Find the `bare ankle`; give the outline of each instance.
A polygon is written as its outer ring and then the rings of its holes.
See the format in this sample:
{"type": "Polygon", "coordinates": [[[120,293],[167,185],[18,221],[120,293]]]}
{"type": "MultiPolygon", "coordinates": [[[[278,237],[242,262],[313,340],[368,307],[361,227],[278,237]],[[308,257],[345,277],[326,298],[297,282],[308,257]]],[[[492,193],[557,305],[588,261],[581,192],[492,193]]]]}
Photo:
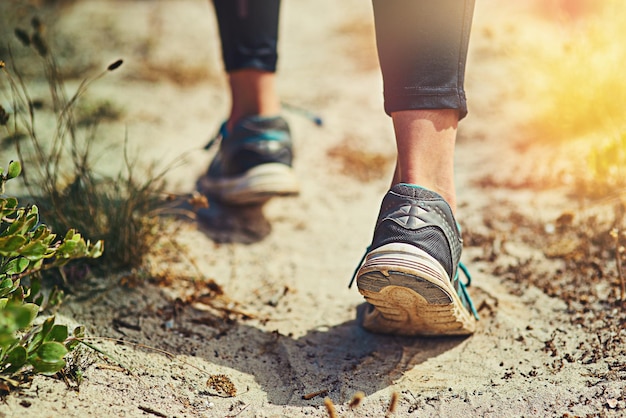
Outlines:
{"type": "Polygon", "coordinates": [[[229,73],[229,80],[232,100],[231,111],[228,124],[229,130],[242,118],[253,115],[270,116],[277,115],[281,112],[280,100],[276,91],[275,84],[275,73],[250,69],[245,69],[229,73]]]}

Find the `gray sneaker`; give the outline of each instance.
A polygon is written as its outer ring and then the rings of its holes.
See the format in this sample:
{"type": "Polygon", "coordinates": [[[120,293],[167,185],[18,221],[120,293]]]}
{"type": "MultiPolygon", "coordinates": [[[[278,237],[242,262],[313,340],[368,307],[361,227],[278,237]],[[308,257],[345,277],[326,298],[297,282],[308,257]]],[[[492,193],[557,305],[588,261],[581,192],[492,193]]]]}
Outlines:
{"type": "Polygon", "coordinates": [[[462,249],[462,239],[451,209],[445,200],[435,192],[414,185],[397,184],[387,193],[383,200],[372,243],[355,275],[359,291],[370,305],[363,319],[363,327],[372,332],[405,335],[468,335],[474,332],[478,316],[466,290],[466,285],[458,277],[459,262],[462,249]]]}
{"type": "MultiPolygon", "coordinates": [[[[220,148],[210,164],[206,175],[199,183],[201,191],[227,204],[260,204],[272,197],[297,194],[299,190],[298,182],[292,169],[293,151],[290,131],[286,121],[281,117],[271,117],[252,116],[243,119],[237,123],[232,132],[228,132],[224,123],[217,137],[220,141],[220,148]]],[[[213,141],[204,148],[210,148],[213,141]]]]}

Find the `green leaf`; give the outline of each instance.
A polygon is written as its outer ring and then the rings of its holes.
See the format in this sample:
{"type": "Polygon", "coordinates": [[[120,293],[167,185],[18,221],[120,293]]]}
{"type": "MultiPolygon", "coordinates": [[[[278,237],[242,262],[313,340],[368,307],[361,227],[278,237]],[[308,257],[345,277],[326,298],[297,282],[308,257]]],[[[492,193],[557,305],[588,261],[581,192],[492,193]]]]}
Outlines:
{"type": "Polygon", "coordinates": [[[38,271],[42,268],[43,262],[44,261],[43,258],[42,259],[36,260],[31,261],[28,267],[29,272],[32,273],[38,271]]]}
{"type": "Polygon", "coordinates": [[[56,253],[57,257],[68,258],[70,258],[75,249],[77,245],[77,243],[73,241],[71,241],[65,240],[58,248],[56,253]]]}
{"type": "Polygon", "coordinates": [[[48,246],[41,242],[36,241],[28,244],[23,247],[20,251],[21,255],[32,261],[36,261],[40,259],[45,256],[47,249],[48,251],[48,246]]]}
{"type": "Polygon", "coordinates": [[[23,257],[19,257],[13,259],[8,262],[4,268],[0,272],[9,275],[14,275],[23,273],[29,265],[29,260],[23,257]]]}
{"type": "Polygon", "coordinates": [[[66,325],[58,325],[58,324],[53,327],[45,338],[45,341],[49,341],[64,342],[68,337],[68,329],[66,325]]]}
{"type": "Polygon", "coordinates": [[[88,256],[91,258],[98,258],[103,255],[104,247],[104,242],[101,240],[99,240],[90,248],[88,256]]]}
{"type": "Polygon", "coordinates": [[[43,336],[47,338],[47,335],[50,333],[54,326],[55,318],[54,316],[51,316],[44,321],[41,326],[43,336]]]}
{"type": "Polygon", "coordinates": [[[17,161],[10,161],[7,173],[7,178],[10,179],[14,178],[19,176],[21,172],[21,164],[17,161]]]}
{"type": "Polygon", "coordinates": [[[27,304],[23,305],[19,305],[7,299],[1,299],[3,307],[0,311],[0,346],[4,349],[10,348],[17,340],[15,335],[16,331],[26,329],[31,325],[34,318],[32,311],[32,307],[27,304]]]}
{"type": "Polygon", "coordinates": [[[26,243],[26,238],[22,236],[18,235],[12,235],[0,237],[0,255],[6,256],[17,255],[15,252],[26,243]]]}
{"type": "Polygon", "coordinates": [[[55,361],[63,358],[69,352],[64,345],[53,341],[49,341],[41,345],[37,351],[37,355],[44,361],[55,361]]]}
{"type": "Polygon", "coordinates": [[[35,277],[31,277],[30,280],[30,284],[29,295],[30,296],[26,297],[26,301],[29,302],[35,303],[40,306],[42,305],[41,302],[37,303],[34,299],[36,296],[41,295],[41,281],[39,278],[35,277]]]}
{"type": "Polygon", "coordinates": [[[18,345],[19,345],[20,341],[17,337],[16,339],[14,332],[11,332],[5,327],[0,326],[0,347],[4,350],[9,350],[18,345]]]}
{"type": "Polygon", "coordinates": [[[19,284],[19,281],[15,284],[12,279],[9,278],[4,280],[0,283],[0,297],[3,297],[10,294],[11,293],[16,289],[19,284]]]}
{"type": "Polygon", "coordinates": [[[0,210],[2,211],[2,215],[3,217],[8,215],[14,213],[18,205],[18,201],[16,198],[12,197],[8,197],[0,199],[0,210]]]}
{"type": "Polygon", "coordinates": [[[34,333],[27,347],[28,353],[32,353],[37,351],[43,342],[46,340],[49,333],[53,327],[55,318],[53,316],[48,318],[40,325],[40,330],[34,333]]]}
{"type": "Polygon", "coordinates": [[[5,311],[6,310],[12,314],[16,328],[16,329],[21,330],[28,328],[32,323],[36,317],[39,310],[39,306],[31,303],[27,303],[20,306],[14,306],[14,305],[5,307],[5,311]]]}
{"type": "Polygon", "coordinates": [[[8,295],[9,301],[12,305],[13,306],[19,306],[23,305],[24,301],[24,289],[22,286],[18,286],[8,295]]]}
{"type": "Polygon", "coordinates": [[[32,235],[31,240],[35,241],[35,240],[39,241],[48,240],[48,238],[51,242],[55,237],[55,235],[51,233],[51,230],[45,225],[39,225],[32,235]]]}
{"type": "Polygon", "coordinates": [[[13,289],[14,287],[14,283],[12,279],[8,278],[6,278],[0,282],[0,292],[5,289],[13,289]]]}
{"type": "Polygon", "coordinates": [[[24,210],[20,208],[17,212],[15,220],[11,224],[3,234],[4,236],[10,235],[23,234],[22,230],[23,230],[26,220],[24,216],[24,210]]]}
{"type": "Polygon", "coordinates": [[[18,202],[17,198],[13,197],[7,197],[6,200],[6,207],[9,208],[14,209],[18,207],[18,202]]]}
{"type": "Polygon", "coordinates": [[[68,353],[67,348],[61,343],[53,341],[43,342],[37,350],[35,354],[29,359],[30,364],[34,367],[37,372],[49,375],[54,374],[65,367],[66,362],[63,357],[68,353]]]}
{"type": "Polygon", "coordinates": [[[3,360],[2,366],[6,367],[0,373],[9,375],[15,373],[22,367],[26,364],[27,358],[27,354],[25,348],[21,346],[15,346],[12,350],[8,352],[6,357],[3,360]]]}
{"type": "Polygon", "coordinates": [[[79,339],[84,338],[85,334],[85,330],[84,326],[79,326],[74,329],[72,334],[74,338],[77,338],[73,339],[66,343],[66,348],[67,346],[68,350],[72,350],[81,342],[77,340],[76,339],[79,339]]]}

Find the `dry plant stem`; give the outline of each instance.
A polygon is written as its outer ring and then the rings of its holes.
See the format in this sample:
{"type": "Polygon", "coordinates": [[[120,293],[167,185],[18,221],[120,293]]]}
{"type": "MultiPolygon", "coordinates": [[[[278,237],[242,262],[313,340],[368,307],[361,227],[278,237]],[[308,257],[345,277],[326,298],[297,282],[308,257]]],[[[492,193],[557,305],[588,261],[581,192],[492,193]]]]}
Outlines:
{"type": "Polygon", "coordinates": [[[167,417],[167,415],[156,410],[152,408],[147,406],[139,405],[138,408],[146,413],[154,415],[160,417],[167,417]]]}
{"type": "Polygon", "coordinates": [[[389,406],[387,412],[385,416],[387,418],[391,417],[395,411],[396,410],[399,397],[397,392],[393,392],[391,398],[389,406]]]}
{"type": "Polygon", "coordinates": [[[614,236],[615,242],[616,265],[617,265],[618,276],[620,280],[620,299],[622,302],[626,301],[626,282],[623,273],[621,262],[621,250],[619,238],[619,230],[613,230],[612,235],[614,236]]]}
{"type": "MultiPolygon", "coordinates": [[[[162,354],[169,358],[171,360],[175,359],[176,355],[165,350],[143,344],[130,342],[125,340],[106,337],[87,337],[83,338],[76,338],[76,340],[97,352],[113,359],[109,354],[87,342],[86,340],[99,341],[108,341],[116,343],[119,343],[137,348],[145,349],[162,354]]],[[[194,369],[207,376],[211,376],[211,374],[195,365],[180,359],[178,359],[181,363],[194,369]]],[[[120,362],[115,360],[120,366],[132,373],[131,369],[120,362]]]]}
{"type": "Polygon", "coordinates": [[[314,398],[318,396],[322,396],[328,394],[328,390],[327,389],[323,389],[318,391],[306,394],[302,396],[302,399],[307,400],[313,399],[314,398]]]}
{"type": "Polygon", "coordinates": [[[338,418],[334,405],[331,399],[327,397],[327,398],[324,399],[324,404],[326,408],[329,418],[338,418]]]}
{"type": "Polygon", "coordinates": [[[126,370],[132,375],[134,375],[132,369],[103,350],[102,350],[90,343],[84,340],[86,338],[72,338],[67,341],[77,341],[94,351],[105,356],[107,358],[112,360],[125,370],[126,370]]]}
{"type": "Polygon", "coordinates": [[[225,306],[222,307],[211,304],[210,306],[216,310],[224,312],[228,314],[233,314],[242,316],[248,318],[253,319],[257,319],[258,315],[252,313],[237,309],[233,308],[229,308],[225,306]]]}
{"type": "MultiPolygon", "coordinates": [[[[34,146],[38,159],[43,159],[45,155],[38,140],[34,126],[35,125],[34,112],[30,105],[31,100],[21,74],[17,71],[11,50],[9,48],[9,53],[11,58],[13,71],[15,72],[17,81],[5,67],[1,68],[7,79],[10,86],[12,97],[12,103],[14,115],[13,122],[13,132],[18,133],[18,116],[20,117],[21,123],[27,131],[28,135],[33,141],[34,146]],[[18,112],[19,108],[29,109],[29,118],[26,118],[22,112],[18,112]]],[[[16,141],[18,156],[23,161],[23,156],[21,148],[20,141],[16,141]]],[[[24,182],[28,188],[28,179],[27,170],[23,170],[22,175],[24,182]]]]}
{"type": "MultiPolygon", "coordinates": [[[[44,151],[36,131],[35,114],[31,98],[23,78],[15,63],[11,51],[9,50],[12,62],[12,67],[15,79],[5,68],[1,68],[7,76],[11,89],[14,112],[14,132],[18,132],[18,126],[17,119],[19,115],[23,127],[27,132],[35,151],[38,164],[34,164],[33,168],[39,170],[39,176],[42,180],[42,186],[44,190],[52,199],[51,203],[55,206],[58,196],[58,187],[60,163],[66,146],[66,138],[70,143],[70,155],[78,175],[83,180],[90,172],[88,165],[89,150],[94,136],[93,132],[86,142],[85,148],[80,150],[77,138],[76,125],[73,111],[76,103],[85,93],[91,84],[103,77],[106,73],[114,70],[122,64],[121,60],[116,61],[98,75],[83,80],[73,95],[68,99],[57,63],[52,54],[48,51],[42,55],[44,72],[47,80],[52,100],[52,106],[56,116],[56,128],[48,151],[44,151]],[[28,109],[27,116],[17,109],[28,109]]],[[[33,185],[25,173],[23,177],[24,183],[31,195],[35,195],[33,185]]],[[[60,218],[62,223],[68,223],[62,211],[57,211],[56,215],[60,218]]],[[[17,151],[20,159],[24,161],[24,155],[18,140],[17,151]]]]}
{"type": "Polygon", "coordinates": [[[351,408],[355,408],[359,406],[365,397],[365,393],[361,391],[357,391],[354,395],[352,399],[349,404],[350,409],[351,408]]]}
{"type": "Polygon", "coordinates": [[[238,413],[237,411],[237,414],[229,416],[227,417],[230,418],[234,418],[238,416],[247,409],[250,405],[251,404],[247,404],[246,406],[242,408],[238,413]]]}

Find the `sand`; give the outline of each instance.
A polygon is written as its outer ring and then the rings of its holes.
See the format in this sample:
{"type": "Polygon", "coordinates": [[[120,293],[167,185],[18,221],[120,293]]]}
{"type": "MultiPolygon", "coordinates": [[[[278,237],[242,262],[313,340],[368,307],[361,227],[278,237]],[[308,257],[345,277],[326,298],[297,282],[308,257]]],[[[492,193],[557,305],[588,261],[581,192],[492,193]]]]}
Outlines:
{"type": "MultiPolygon", "coordinates": [[[[618,416],[626,409],[623,380],[597,377],[612,364],[624,364],[624,355],[584,362],[581,354],[584,343],[598,338],[570,321],[567,303],[530,284],[513,286],[506,268],[533,257],[535,273],[552,272],[564,266],[526,243],[512,240],[494,260],[486,257],[484,246],[469,242],[462,257],[474,275],[470,291],[482,315],[475,335],[467,338],[407,338],[369,334],[360,327],[358,312],[364,301],[355,288],[348,289],[349,279],[370,240],[380,201],[389,186],[395,153],[391,121],[382,111],[382,83],[378,72],[369,1],[300,0],[283,3],[278,87],[285,102],[308,110],[324,118],[321,128],[296,111],[284,112],[292,127],[296,154],[295,170],[302,184],[299,197],[270,200],[264,207],[233,210],[214,204],[198,213],[198,220],[179,220],[175,230],[180,244],[175,248],[165,239],[152,259],[152,270],[167,278],[130,288],[119,285],[119,276],[99,279],[105,289],[82,299],[71,295],[57,314],[58,322],[85,324],[90,336],[111,338],[94,341],[110,358],[85,350],[76,361],[85,367],[81,386],[70,390],[62,380],[37,376],[29,386],[11,394],[0,407],[0,417],[274,417],[329,416],[324,399],[331,399],[340,417],[384,417],[395,397],[394,416],[618,416]],[[345,158],[358,149],[363,160],[376,157],[375,168],[345,158]],[[224,290],[221,298],[203,297],[211,280],[224,290]],[[358,391],[365,395],[359,406],[348,405],[358,391]]],[[[93,86],[89,96],[110,100],[124,110],[122,120],[101,126],[111,144],[121,144],[127,129],[130,148],[145,162],[168,163],[184,153],[185,159],[168,173],[169,190],[183,194],[192,192],[215,151],[201,150],[228,112],[215,18],[210,3],[200,0],[156,1],[89,0],[66,5],[55,27],[76,34],[76,48],[102,68],[119,57],[126,61],[121,68],[93,86]]],[[[460,220],[466,232],[489,234],[485,216],[497,219],[495,231],[503,236],[515,226],[508,214],[515,211],[548,224],[570,204],[562,191],[480,186],[481,178],[512,178],[529,166],[534,154],[519,151],[520,130],[532,108],[532,101],[521,100],[511,80],[515,64],[506,45],[530,20],[549,25],[529,9],[495,1],[481,0],[477,3],[466,78],[471,114],[460,123],[456,167],[460,220]]]]}

